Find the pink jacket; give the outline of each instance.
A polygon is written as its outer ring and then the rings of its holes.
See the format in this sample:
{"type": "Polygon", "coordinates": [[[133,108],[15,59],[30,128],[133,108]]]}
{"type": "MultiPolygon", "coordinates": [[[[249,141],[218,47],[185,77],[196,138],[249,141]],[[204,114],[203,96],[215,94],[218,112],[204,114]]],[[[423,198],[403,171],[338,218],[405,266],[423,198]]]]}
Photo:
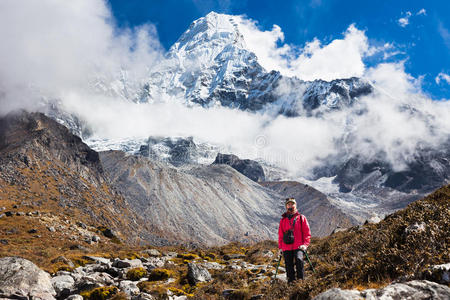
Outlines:
{"type": "Polygon", "coordinates": [[[289,220],[286,213],[282,214],[282,218],[280,221],[278,235],[278,248],[282,250],[282,251],[298,249],[301,245],[309,246],[311,237],[310,228],[308,222],[305,216],[301,215],[298,211],[294,215],[294,217],[289,220]],[[285,244],[283,241],[283,233],[292,227],[293,222],[295,217],[297,219],[295,224],[294,233],[294,244],[285,244]]]}

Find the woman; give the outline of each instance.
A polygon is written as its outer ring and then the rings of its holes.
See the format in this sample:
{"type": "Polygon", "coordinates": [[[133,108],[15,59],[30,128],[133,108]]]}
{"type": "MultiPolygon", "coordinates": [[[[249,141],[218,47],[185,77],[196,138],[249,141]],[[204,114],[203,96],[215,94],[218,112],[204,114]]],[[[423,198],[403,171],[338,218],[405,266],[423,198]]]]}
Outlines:
{"type": "Polygon", "coordinates": [[[286,270],[288,282],[289,283],[296,279],[304,279],[304,269],[303,252],[306,250],[310,243],[310,239],[311,235],[309,225],[307,219],[297,211],[296,202],[295,198],[287,198],[285,201],[286,212],[282,215],[282,219],[280,221],[278,234],[279,238],[278,241],[279,255],[283,254],[285,261],[286,270]]]}

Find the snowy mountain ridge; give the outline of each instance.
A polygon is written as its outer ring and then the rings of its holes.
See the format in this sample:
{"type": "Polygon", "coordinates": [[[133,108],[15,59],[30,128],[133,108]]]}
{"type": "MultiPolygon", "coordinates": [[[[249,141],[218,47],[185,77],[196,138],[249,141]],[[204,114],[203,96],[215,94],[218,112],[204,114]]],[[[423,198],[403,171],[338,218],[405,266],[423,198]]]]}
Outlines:
{"type": "Polygon", "coordinates": [[[188,106],[200,105],[206,107],[223,106],[256,112],[267,112],[295,116],[313,111],[334,109],[351,104],[360,96],[369,94],[373,90],[370,83],[358,78],[341,79],[328,82],[320,80],[309,82],[293,77],[287,77],[275,70],[265,70],[258,61],[258,57],[247,47],[245,39],[240,30],[241,17],[211,12],[206,16],[194,21],[190,26],[172,46],[161,61],[150,70],[147,78],[135,78],[125,70],[121,70],[120,74],[113,79],[98,78],[91,83],[95,89],[104,94],[112,95],[135,102],[146,102],[153,103],[171,101],[181,101],[188,106]]]}

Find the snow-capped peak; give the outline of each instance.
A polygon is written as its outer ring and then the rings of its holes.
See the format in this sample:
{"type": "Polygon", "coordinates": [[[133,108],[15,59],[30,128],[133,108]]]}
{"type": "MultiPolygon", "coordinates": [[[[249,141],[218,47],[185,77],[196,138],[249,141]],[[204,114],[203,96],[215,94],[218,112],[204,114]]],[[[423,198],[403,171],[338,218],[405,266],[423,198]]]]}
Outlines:
{"type": "Polygon", "coordinates": [[[202,48],[206,45],[211,46],[214,48],[219,48],[228,45],[235,45],[236,47],[245,48],[244,38],[238,29],[238,20],[236,16],[214,13],[216,12],[210,12],[209,14],[193,22],[188,29],[170,49],[170,53],[182,51],[194,51],[198,49],[198,47],[202,48]]]}

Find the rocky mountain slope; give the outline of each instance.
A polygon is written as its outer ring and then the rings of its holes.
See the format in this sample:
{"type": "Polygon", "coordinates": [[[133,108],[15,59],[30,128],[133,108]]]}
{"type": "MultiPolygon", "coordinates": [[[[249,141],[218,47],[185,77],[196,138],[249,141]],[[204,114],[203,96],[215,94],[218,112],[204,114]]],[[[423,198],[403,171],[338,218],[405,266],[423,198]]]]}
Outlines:
{"type": "MultiPolygon", "coordinates": [[[[145,224],[129,209],[123,197],[110,187],[105,176],[98,154],[82,142],[80,138],[70,133],[68,129],[42,114],[35,113],[17,112],[0,119],[0,206],[6,209],[13,209],[12,214],[37,212],[34,216],[44,213],[51,213],[56,215],[60,218],[69,218],[75,221],[83,222],[94,227],[101,226],[117,231],[121,239],[136,242],[142,238],[136,228],[145,228],[145,224]]],[[[3,220],[2,225],[13,225],[3,220]]]]}
{"type": "Polygon", "coordinates": [[[226,165],[196,166],[190,169],[184,170],[177,169],[156,161],[137,156],[131,156],[119,151],[100,152],[100,157],[106,173],[113,186],[120,190],[129,203],[141,217],[163,229],[168,235],[182,242],[204,243],[208,245],[221,244],[234,240],[245,241],[271,239],[275,237],[279,219],[279,215],[283,208],[282,200],[279,195],[263,187],[226,165]]]}

